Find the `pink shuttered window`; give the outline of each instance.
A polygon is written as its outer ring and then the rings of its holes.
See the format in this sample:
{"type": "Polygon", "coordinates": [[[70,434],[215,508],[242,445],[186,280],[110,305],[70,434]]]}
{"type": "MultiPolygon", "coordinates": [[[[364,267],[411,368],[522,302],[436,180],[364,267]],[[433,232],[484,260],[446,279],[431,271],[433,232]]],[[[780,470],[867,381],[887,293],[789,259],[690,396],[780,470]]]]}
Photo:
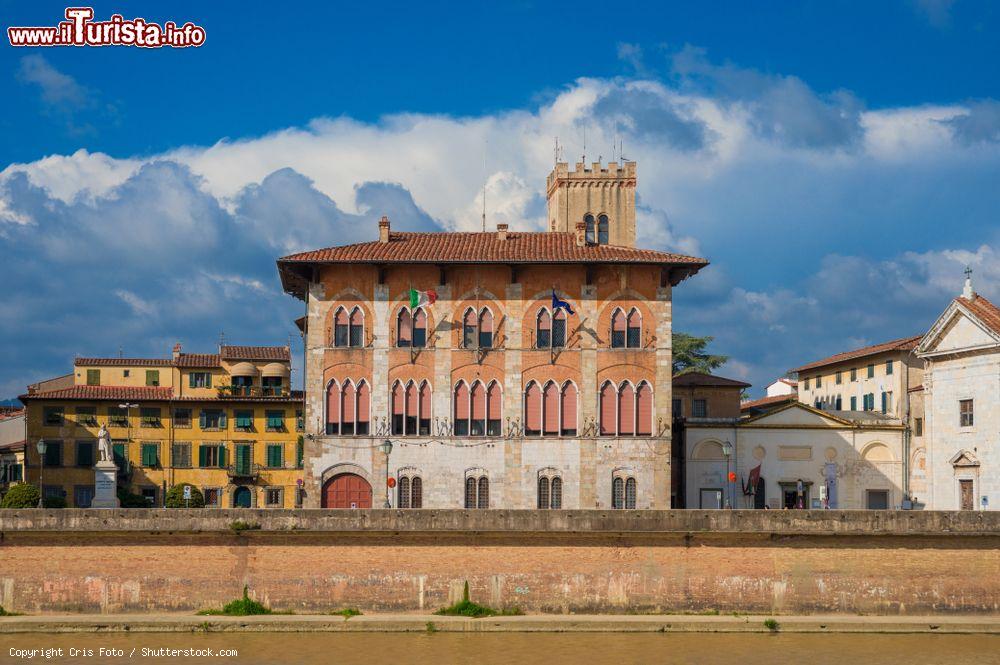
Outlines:
{"type": "Polygon", "coordinates": [[[327,388],[326,411],[326,434],[339,434],[340,412],[340,390],[336,381],[331,381],[327,388]]]}
{"type": "Polygon", "coordinates": [[[355,411],[356,405],[356,390],[352,382],[346,381],[343,387],[341,397],[341,429],[343,434],[354,434],[355,411]]]}
{"type": "Polygon", "coordinates": [[[345,309],[342,307],[337,310],[335,318],[335,325],[348,325],[348,315],[345,309]]]}
{"type": "Polygon", "coordinates": [[[420,388],[420,416],[421,420],[429,420],[431,416],[431,389],[427,382],[423,382],[420,388]]]}
{"type": "Polygon", "coordinates": [[[536,348],[549,348],[551,345],[551,317],[547,310],[541,309],[537,317],[536,334],[536,348]]]}
{"type": "Polygon", "coordinates": [[[367,434],[369,430],[370,412],[370,388],[366,381],[362,381],[357,390],[357,411],[358,415],[357,422],[357,434],[367,434]]]}
{"type": "Polygon", "coordinates": [[[412,340],[412,322],[410,313],[405,307],[399,311],[397,330],[397,346],[404,347],[410,347],[412,340]]]}
{"type": "Polygon", "coordinates": [[[471,389],[472,414],[470,428],[470,435],[475,436],[481,436],[485,435],[486,429],[486,392],[485,387],[481,381],[476,381],[473,385],[471,389]]]}
{"type": "Polygon", "coordinates": [[[543,410],[544,426],[543,435],[558,435],[559,427],[559,390],[555,383],[549,382],[545,387],[543,394],[543,410]]]}
{"type": "Polygon", "coordinates": [[[417,417],[419,410],[419,396],[417,387],[412,382],[408,384],[406,391],[406,414],[411,417],[417,417]]]}
{"type": "Polygon", "coordinates": [[[525,393],[525,415],[526,421],[525,430],[525,434],[529,436],[536,436],[540,434],[542,422],[541,419],[542,410],[541,405],[541,391],[537,383],[531,381],[525,393]]]}
{"type": "Polygon", "coordinates": [[[468,435],[469,431],[469,390],[467,385],[463,382],[456,387],[454,395],[454,411],[455,415],[454,432],[457,435],[468,435]]]}
{"type": "Polygon", "coordinates": [[[493,316],[490,310],[484,308],[480,316],[480,331],[483,333],[492,333],[493,329],[493,316]]]}
{"type": "Polygon", "coordinates": [[[359,326],[363,325],[363,316],[361,310],[358,308],[354,308],[351,313],[350,318],[350,326],[359,326]]]}
{"type": "Polygon", "coordinates": [[[500,436],[501,432],[502,392],[499,384],[494,381],[489,384],[487,392],[487,399],[488,403],[487,408],[487,436],[500,436]]]}
{"type": "Polygon", "coordinates": [[[637,391],[637,435],[651,435],[653,422],[653,398],[651,386],[645,381],[639,384],[637,391]]]}
{"type": "Polygon", "coordinates": [[[398,381],[393,385],[392,394],[392,414],[395,416],[402,416],[404,412],[404,389],[401,383],[398,381]]]}
{"type": "Polygon", "coordinates": [[[561,434],[564,436],[575,436],[577,432],[577,390],[574,384],[568,382],[563,386],[561,401],[561,434]]]}
{"type": "Polygon", "coordinates": [[[633,435],[635,423],[635,395],[631,384],[623,383],[619,390],[619,431],[620,435],[633,435]]]}
{"type": "Polygon", "coordinates": [[[418,308],[413,315],[413,328],[412,345],[418,348],[422,348],[426,346],[427,335],[426,331],[427,323],[427,316],[425,312],[422,308],[418,308]]]}
{"type": "Polygon", "coordinates": [[[603,436],[613,436],[617,434],[616,421],[617,404],[616,403],[617,397],[614,385],[607,381],[602,387],[600,397],[600,434],[603,436]]]}

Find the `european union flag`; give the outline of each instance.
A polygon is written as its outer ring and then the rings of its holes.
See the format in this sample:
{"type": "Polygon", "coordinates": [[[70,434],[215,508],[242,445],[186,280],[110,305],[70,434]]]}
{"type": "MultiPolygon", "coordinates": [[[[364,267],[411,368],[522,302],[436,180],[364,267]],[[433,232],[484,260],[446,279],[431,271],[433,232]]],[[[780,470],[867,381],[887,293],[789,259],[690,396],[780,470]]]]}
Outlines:
{"type": "Polygon", "coordinates": [[[560,299],[559,300],[553,288],[552,293],[552,305],[553,312],[559,309],[563,309],[567,311],[570,315],[575,315],[575,313],[568,302],[560,299]]]}

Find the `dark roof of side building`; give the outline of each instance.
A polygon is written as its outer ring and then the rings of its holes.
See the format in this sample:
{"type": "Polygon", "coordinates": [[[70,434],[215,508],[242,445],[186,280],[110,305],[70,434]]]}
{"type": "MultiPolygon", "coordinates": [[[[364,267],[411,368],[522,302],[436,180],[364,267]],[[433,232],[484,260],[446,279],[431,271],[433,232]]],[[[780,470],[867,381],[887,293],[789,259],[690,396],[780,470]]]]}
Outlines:
{"type": "Polygon", "coordinates": [[[871,345],[850,351],[835,354],[821,360],[805,364],[793,370],[797,373],[825,366],[891,351],[909,351],[915,348],[924,335],[918,335],[893,340],[879,344],[871,345]]]}
{"type": "Polygon", "coordinates": [[[34,400],[61,400],[112,401],[133,400],[137,402],[151,402],[164,401],[187,402],[302,402],[304,397],[302,391],[292,391],[286,396],[235,396],[201,397],[175,396],[171,387],[127,386],[93,386],[79,385],[69,388],[47,391],[33,392],[20,397],[21,401],[34,400]]]}
{"type": "Polygon", "coordinates": [[[699,372],[686,372],[673,377],[672,384],[676,387],[703,386],[710,387],[723,387],[746,388],[751,387],[751,384],[741,381],[718,376],[699,372]]]}
{"type": "Polygon", "coordinates": [[[118,366],[127,367],[132,366],[209,368],[221,366],[222,360],[233,360],[291,362],[290,349],[286,346],[229,346],[225,345],[220,347],[220,352],[216,354],[180,353],[175,358],[99,358],[77,357],[73,363],[77,366],[118,366]]]}
{"type": "Polygon", "coordinates": [[[742,412],[757,411],[766,410],[780,406],[788,402],[796,401],[799,397],[795,394],[789,394],[787,395],[780,395],[760,398],[760,399],[745,401],[741,403],[740,408],[742,412]]]}

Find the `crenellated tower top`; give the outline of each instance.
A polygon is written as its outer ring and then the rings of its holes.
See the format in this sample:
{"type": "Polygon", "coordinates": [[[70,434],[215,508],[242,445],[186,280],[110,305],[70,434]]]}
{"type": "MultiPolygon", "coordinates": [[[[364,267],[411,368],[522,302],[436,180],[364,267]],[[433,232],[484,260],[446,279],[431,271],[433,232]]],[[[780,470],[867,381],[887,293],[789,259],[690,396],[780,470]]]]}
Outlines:
{"type": "Polygon", "coordinates": [[[582,162],[577,163],[574,170],[570,172],[568,163],[558,161],[547,179],[547,194],[549,231],[574,232],[578,223],[584,222],[586,230],[586,241],[591,244],[607,244],[634,248],[636,235],[635,206],[636,162],[627,161],[622,163],[610,162],[605,167],[598,161],[589,166],[582,162]]]}

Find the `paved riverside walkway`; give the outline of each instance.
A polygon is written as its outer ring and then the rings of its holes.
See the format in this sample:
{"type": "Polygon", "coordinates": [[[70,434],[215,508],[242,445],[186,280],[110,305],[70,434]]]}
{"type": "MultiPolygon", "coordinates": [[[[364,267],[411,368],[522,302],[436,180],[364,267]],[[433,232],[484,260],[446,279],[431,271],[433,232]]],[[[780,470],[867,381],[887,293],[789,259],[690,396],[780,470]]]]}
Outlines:
{"type": "Polygon", "coordinates": [[[777,622],[777,631],[785,633],[909,633],[1000,634],[1000,616],[861,616],[839,615],[786,616],[748,615],[532,615],[475,619],[419,614],[377,614],[357,616],[349,619],[333,615],[272,615],[237,617],[178,614],[146,614],[82,615],[43,615],[0,617],[0,633],[151,632],[488,632],[771,632],[764,620],[772,618],[777,622]]]}

